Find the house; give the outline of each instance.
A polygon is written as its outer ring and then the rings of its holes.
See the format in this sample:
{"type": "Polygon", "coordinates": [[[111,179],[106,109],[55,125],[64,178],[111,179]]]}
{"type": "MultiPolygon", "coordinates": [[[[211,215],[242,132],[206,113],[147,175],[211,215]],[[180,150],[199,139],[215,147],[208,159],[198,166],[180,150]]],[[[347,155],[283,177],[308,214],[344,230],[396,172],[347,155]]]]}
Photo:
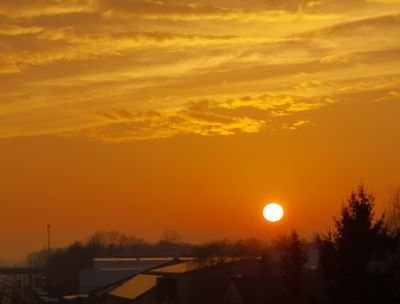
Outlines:
{"type": "Polygon", "coordinates": [[[114,289],[109,292],[106,301],[107,304],[132,303],[140,304],[149,303],[174,301],[178,299],[183,299],[187,297],[186,286],[192,272],[196,271],[198,268],[194,261],[183,261],[179,260],[175,263],[168,265],[154,268],[134,276],[124,282],[114,289]]]}
{"type": "Polygon", "coordinates": [[[258,259],[243,259],[241,260],[227,260],[227,262],[215,264],[203,264],[196,260],[177,260],[166,265],[154,268],[150,270],[142,272],[131,277],[97,291],[93,296],[98,298],[97,303],[101,301],[106,304],[138,304],[171,303],[194,304],[198,303],[219,304],[222,302],[227,285],[233,275],[247,274],[259,275],[261,271],[260,262],[258,259]]]}
{"type": "Polygon", "coordinates": [[[142,258],[137,257],[133,258],[95,258],[93,261],[93,268],[80,271],[79,278],[79,294],[84,295],[90,293],[90,292],[99,288],[126,278],[131,277],[131,276],[156,267],[168,264],[175,259],[171,257],[166,257],[142,258]]]}

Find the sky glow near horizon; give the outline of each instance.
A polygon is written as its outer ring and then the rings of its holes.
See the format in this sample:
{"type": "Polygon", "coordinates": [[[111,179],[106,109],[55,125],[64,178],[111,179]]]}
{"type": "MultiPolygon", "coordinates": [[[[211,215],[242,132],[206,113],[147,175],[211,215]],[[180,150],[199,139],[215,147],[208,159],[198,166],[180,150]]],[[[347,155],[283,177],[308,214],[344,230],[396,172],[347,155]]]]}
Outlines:
{"type": "Polygon", "coordinates": [[[112,228],[153,237],[166,228],[187,231],[188,238],[207,239],[216,236],[261,236],[262,220],[247,227],[267,199],[287,200],[288,211],[305,212],[288,223],[311,235],[314,226],[323,229],[349,190],[362,179],[383,197],[388,189],[399,186],[400,165],[395,153],[400,147],[400,26],[400,0],[311,0],[191,0],[148,1],[142,0],[2,0],[0,4],[0,161],[3,172],[1,202],[8,217],[0,225],[5,229],[13,224],[11,218],[16,214],[21,231],[4,237],[8,248],[2,256],[9,259],[41,245],[39,226],[53,220],[60,226],[60,245],[98,229],[112,228]],[[204,216],[213,205],[216,219],[222,215],[243,221],[232,231],[227,220],[222,220],[206,229],[189,211],[194,205],[204,216]],[[128,217],[120,212],[143,218],[150,215],[161,219],[160,227],[155,228],[139,219],[137,224],[130,224],[128,217]],[[13,239],[28,229],[36,234],[27,245],[13,245],[13,239]],[[103,206],[115,200],[115,214],[111,212],[111,224],[106,224],[108,212],[101,210],[90,212],[97,203],[103,206]],[[58,212],[77,217],[78,227],[73,228],[58,212]],[[315,210],[323,215],[312,224],[308,224],[315,210]],[[177,213],[188,218],[186,223],[176,223],[177,213]],[[179,183],[187,190],[180,194],[176,187],[179,183]],[[339,187],[333,196],[330,184],[339,187]],[[190,197],[193,192],[203,192],[196,198],[190,197]],[[159,196],[151,192],[153,188],[159,189],[159,196]],[[133,197],[141,204],[127,202],[133,197]],[[160,210],[169,210],[165,219],[160,210]]]}

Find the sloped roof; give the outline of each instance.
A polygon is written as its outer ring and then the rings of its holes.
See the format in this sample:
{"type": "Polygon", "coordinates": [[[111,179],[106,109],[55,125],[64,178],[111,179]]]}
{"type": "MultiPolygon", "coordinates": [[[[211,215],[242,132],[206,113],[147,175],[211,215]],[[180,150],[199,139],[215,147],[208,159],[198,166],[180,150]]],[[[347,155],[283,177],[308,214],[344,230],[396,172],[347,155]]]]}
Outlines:
{"type": "Polygon", "coordinates": [[[170,265],[160,267],[152,269],[150,273],[171,274],[180,274],[192,271],[198,269],[193,261],[185,261],[183,262],[182,262],[170,265]]]}
{"type": "Polygon", "coordinates": [[[171,264],[167,263],[167,264],[157,268],[154,268],[150,270],[134,276],[129,278],[122,282],[121,281],[117,284],[110,286],[109,295],[116,297],[132,300],[136,299],[141,296],[155,288],[157,284],[157,279],[165,275],[170,274],[180,274],[188,272],[197,269],[192,261],[184,261],[176,260],[171,264]]]}
{"type": "Polygon", "coordinates": [[[149,291],[155,287],[159,276],[155,275],[145,274],[140,274],[136,276],[125,282],[120,286],[112,291],[110,295],[122,298],[130,299],[132,300],[137,298],[149,291]]]}
{"type": "MultiPolygon", "coordinates": [[[[140,274],[133,274],[124,278],[112,283],[106,285],[96,289],[90,292],[91,295],[96,296],[100,296],[106,294],[112,294],[112,292],[133,278],[140,274]]],[[[155,268],[160,267],[166,266],[172,264],[172,265],[176,263],[176,260],[168,258],[167,260],[166,258],[166,262],[161,265],[154,266],[153,268],[146,270],[148,271],[141,272],[141,274],[144,274],[151,270],[155,268]]]]}

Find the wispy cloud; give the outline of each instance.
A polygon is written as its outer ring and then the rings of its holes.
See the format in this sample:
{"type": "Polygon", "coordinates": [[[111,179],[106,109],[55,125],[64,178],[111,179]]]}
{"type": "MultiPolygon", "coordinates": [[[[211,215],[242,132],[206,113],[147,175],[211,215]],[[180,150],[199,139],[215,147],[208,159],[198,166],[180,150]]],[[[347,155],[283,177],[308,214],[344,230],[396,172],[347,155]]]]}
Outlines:
{"type": "Polygon", "coordinates": [[[296,129],[304,125],[313,126],[313,120],[306,114],[339,104],[345,94],[369,95],[371,99],[385,98],[398,89],[397,75],[388,74],[400,67],[399,19],[400,5],[397,1],[364,1],[252,0],[248,1],[206,0],[191,1],[113,0],[58,1],[36,0],[5,0],[0,3],[0,115],[0,136],[71,133],[115,141],[176,136],[184,134],[215,135],[262,132],[266,129],[296,129]]]}
{"type": "Polygon", "coordinates": [[[97,111],[98,125],[90,128],[63,135],[78,135],[108,142],[115,142],[146,139],[165,138],[180,135],[221,136],[229,136],[244,133],[257,133],[267,129],[272,130],[277,128],[295,130],[311,123],[306,119],[299,119],[298,114],[315,110],[332,103],[330,98],[321,98],[321,102],[317,103],[313,100],[308,100],[304,98],[302,103],[296,102],[297,96],[272,96],[265,95],[252,97],[248,96],[226,100],[206,100],[186,103],[180,110],[156,111],[131,111],[124,109],[114,109],[97,111]],[[282,120],[283,116],[292,118],[282,120]]]}
{"type": "Polygon", "coordinates": [[[256,120],[245,116],[239,117],[217,114],[208,108],[207,102],[203,105],[197,104],[180,111],[162,113],[153,111],[147,112],[138,112],[132,113],[126,110],[114,110],[110,112],[98,112],[99,115],[111,121],[97,127],[85,129],[74,133],[82,136],[108,142],[115,142],[162,138],[166,138],[179,135],[224,136],[233,135],[241,133],[258,133],[264,126],[265,122],[261,120],[256,120]]]}

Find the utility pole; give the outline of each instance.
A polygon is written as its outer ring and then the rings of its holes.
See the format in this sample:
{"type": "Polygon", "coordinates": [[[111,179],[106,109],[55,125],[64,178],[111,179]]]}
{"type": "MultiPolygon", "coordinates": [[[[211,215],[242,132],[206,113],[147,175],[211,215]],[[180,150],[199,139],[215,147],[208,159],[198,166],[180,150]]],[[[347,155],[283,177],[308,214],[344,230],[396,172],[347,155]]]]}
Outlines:
{"type": "Polygon", "coordinates": [[[51,229],[50,224],[48,224],[47,227],[48,237],[47,256],[47,261],[49,261],[50,253],[50,227],[51,229]]]}

